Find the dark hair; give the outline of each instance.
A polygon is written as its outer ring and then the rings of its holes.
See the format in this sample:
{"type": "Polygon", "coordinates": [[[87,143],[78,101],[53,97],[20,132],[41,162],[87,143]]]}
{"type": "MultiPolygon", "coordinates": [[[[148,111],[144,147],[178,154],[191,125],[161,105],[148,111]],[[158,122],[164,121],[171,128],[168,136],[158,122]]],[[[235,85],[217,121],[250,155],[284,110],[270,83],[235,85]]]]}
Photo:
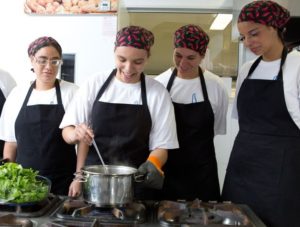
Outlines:
{"type": "Polygon", "coordinates": [[[28,50],[28,56],[34,56],[38,50],[42,49],[41,48],[49,46],[53,46],[58,52],[61,58],[62,54],[62,49],[60,45],[54,38],[46,36],[44,36],[35,40],[29,45],[28,50]]]}
{"type": "Polygon", "coordinates": [[[285,42],[284,37],[286,32],[286,28],[284,27],[282,28],[278,28],[277,30],[277,34],[282,43],[285,44],[285,42]]]}

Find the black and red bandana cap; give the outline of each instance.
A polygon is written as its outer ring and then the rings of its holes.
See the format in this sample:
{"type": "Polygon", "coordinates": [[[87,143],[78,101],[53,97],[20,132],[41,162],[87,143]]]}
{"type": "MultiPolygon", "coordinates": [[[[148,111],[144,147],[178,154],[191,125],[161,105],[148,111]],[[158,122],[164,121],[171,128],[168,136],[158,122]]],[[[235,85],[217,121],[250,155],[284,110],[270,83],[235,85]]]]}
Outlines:
{"type": "Polygon", "coordinates": [[[28,56],[34,56],[38,50],[44,47],[51,46],[53,46],[58,52],[61,57],[62,55],[62,49],[60,45],[54,38],[47,36],[43,36],[38,38],[31,43],[28,48],[28,56]]]}
{"type": "Polygon", "coordinates": [[[175,31],[174,38],[174,47],[177,48],[181,47],[182,48],[186,48],[191,49],[197,52],[202,56],[205,55],[206,51],[209,41],[209,37],[199,26],[190,24],[181,27],[177,30],[175,31]]]}
{"type": "Polygon", "coordinates": [[[268,1],[260,0],[259,1],[255,1],[248,4],[243,7],[239,15],[238,22],[245,22],[250,21],[268,26],[272,26],[272,27],[280,29],[284,27],[290,18],[290,14],[288,10],[277,3],[272,1],[268,1]]]}
{"type": "Polygon", "coordinates": [[[115,47],[126,46],[133,47],[139,49],[143,49],[149,52],[151,47],[154,43],[154,36],[152,32],[142,27],[136,26],[127,26],[129,27],[125,27],[118,31],[115,42],[115,47]]]}

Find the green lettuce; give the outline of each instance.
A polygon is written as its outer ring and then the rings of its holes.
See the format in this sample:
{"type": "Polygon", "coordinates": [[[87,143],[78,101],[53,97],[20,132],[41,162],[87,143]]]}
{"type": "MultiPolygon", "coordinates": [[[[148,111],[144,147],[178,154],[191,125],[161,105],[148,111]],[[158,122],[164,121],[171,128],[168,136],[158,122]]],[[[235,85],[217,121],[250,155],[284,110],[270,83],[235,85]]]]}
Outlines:
{"type": "Polygon", "coordinates": [[[49,185],[45,182],[38,179],[38,171],[34,171],[33,169],[29,168],[24,168],[20,165],[16,163],[6,163],[0,167],[0,202],[17,203],[24,203],[35,202],[43,200],[48,194],[49,190],[49,185]]]}

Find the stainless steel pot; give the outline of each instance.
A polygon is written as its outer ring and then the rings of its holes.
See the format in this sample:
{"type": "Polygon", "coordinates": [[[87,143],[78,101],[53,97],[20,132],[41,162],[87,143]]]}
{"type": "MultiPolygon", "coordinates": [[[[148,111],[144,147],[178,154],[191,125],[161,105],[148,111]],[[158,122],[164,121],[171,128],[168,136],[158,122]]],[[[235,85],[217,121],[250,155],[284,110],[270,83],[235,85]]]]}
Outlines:
{"type": "Polygon", "coordinates": [[[123,206],[127,204],[132,202],[134,196],[133,187],[133,183],[138,180],[139,176],[135,176],[138,170],[132,167],[115,165],[106,165],[105,167],[101,165],[93,165],[89,166],[85,166],[82,170],[81,175],[83,183],[83,197],[86,202],[91,203],[99,207],[108,207],[123,206]]]}

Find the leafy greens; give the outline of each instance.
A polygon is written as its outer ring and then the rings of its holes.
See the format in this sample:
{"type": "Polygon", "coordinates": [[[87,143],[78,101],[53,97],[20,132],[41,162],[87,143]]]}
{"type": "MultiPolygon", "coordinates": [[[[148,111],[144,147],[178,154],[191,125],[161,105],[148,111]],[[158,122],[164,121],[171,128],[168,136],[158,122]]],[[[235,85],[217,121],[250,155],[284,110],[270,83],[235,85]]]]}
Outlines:
{"type": "Polygon", "coordinates": [[[29,168],[23,168],[20,164],[8,162],[0,166],[0,202],[19,203],[26,203],[40,201],[44,199],[48,194],[49,190],[49,186],[47,182],[38,179],[38,171],[34,171],[33,169],[29,168]]]}

